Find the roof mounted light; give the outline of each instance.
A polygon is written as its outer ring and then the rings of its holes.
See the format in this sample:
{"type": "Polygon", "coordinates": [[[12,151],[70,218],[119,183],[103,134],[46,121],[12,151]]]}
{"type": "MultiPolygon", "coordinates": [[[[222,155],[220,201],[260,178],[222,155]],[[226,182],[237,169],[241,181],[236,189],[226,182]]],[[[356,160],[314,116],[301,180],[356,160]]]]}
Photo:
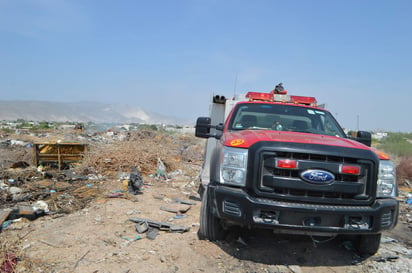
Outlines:
{"type": "Polygon", "coordinates": [[[291,103],[300,104],[308,105],[316,107],[317,105],[317,103],[316,98],[312,97],[302,96],[290,96],[291,102],[291,103]]]}
{"type": "Polygon", "coordinates": [[[262,101],[268,101],[272,102],[273,100],[273,95],[270,93],[251,92],[250,93],[249,91],[246,95],[247,98],[249,98],[249,101],[257,101],[255,100],[262,101]]]}
{"type": "Polygon", "coordinates": [[[295,104],[306,105],[314,107],[318,107],[317,102],[315,97],[301,96],[297,96],[287,95],[287,91],[283,87],[281,82],[272,91],[268,93],[256,92],[248,92],[245,97],[252,101],[261,101],[272,102],[291,103],[295,104]]]}

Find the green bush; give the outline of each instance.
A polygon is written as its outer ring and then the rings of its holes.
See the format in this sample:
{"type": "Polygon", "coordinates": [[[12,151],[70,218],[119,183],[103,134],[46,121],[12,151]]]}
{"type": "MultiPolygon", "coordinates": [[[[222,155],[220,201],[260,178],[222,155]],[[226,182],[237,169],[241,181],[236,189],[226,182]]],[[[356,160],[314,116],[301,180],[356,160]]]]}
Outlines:
{"type": "Polygon", "coordinates": [[[412,134],[402,133],[388,133],[388,137],[387,137],[378,143],[377,148],[393,156],[397,157],[412,156],[412,134]]]}

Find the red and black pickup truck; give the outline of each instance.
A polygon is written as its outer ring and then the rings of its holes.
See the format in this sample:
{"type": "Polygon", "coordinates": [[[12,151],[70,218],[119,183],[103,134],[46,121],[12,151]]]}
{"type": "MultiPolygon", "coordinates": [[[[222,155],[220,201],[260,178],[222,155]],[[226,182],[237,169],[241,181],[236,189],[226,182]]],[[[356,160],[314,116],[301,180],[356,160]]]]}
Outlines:
{"type": "Polygon", "coordinates": [[[392,228],[396,225],[398,216],[397,185],[394,165],[388,156],[371,148],[371,133],[364,131],[358,131],[355,137],[347,136],[330,112],[318,106],[315,97],[293,96],[278,86],[269,93],[249,92],[244,96],[228,99],[222,96],[214,96],[210,108],[210,117],[198,117],[196,125],[196,137],[207,138],[199,192],[202,197],[199,238],[213,241],[223,239],[232,226],[240,226],[246,228],[266,228],[281,233],[298,234],[333,237],[339,235],[349,235],[362,255],[373,255],[379,249],[381,232],[392,228]]]}

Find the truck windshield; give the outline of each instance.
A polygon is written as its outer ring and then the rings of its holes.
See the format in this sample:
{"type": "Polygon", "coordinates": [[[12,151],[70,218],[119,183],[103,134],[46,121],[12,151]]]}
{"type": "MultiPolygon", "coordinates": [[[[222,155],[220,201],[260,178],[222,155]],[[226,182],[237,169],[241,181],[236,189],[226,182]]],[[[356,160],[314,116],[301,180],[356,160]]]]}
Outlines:
{"type": "Polygon", "coordinates": [[[309,133],[327,135],[339,137],[346,137],[342,129],[330,113],[320,109],[293,105],[279,104],[249,103],[241,103],[236,106],[229,124],[229,130],[232,131],[251,129],[258,130],[265,130],[288,131],[309,133]]]}

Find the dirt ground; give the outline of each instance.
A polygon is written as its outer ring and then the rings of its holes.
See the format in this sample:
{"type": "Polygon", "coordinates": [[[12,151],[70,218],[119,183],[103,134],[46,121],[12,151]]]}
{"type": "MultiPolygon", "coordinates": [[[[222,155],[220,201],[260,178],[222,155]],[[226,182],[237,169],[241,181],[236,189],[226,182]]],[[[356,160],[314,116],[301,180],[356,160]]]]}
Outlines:
{"type": "MultiPolygon", "coordinates": [[[[198,239],[200,201],[197,192],[197,174],[201,167],[202,142],[190,137],[179,137],[166,135],[159,138],[151,136],[147,138],[140,136],[147,144],[126,145],[128,149],[155,151],[154,155],[137,153],[133,159],[146,169],[142,172],[144,184],[140,194],[134,195],[128,193],[127,186],[119,175],[125,171],[115,167],[108,173],[92,159],[87,160],[102,175],[86,181],[60,182],[60,190],[44,196],[36,195],[49,205],[50,213],[33,220],[19,218],[0,232],[0,272],[165,272],[331,272],[412,272],[412,232],[410,220],[411,206],[402,201],[400,222],[395,229],[384,234],[379,252],[372,257],[364,258],[358,256],[349,242],[342,239],[336,239],[325,242],[317,242],[315,237],[275,235],[265,229],[252,232],[233,230],[225,241],[214,243],[198,239]],[[187,228],[186,232],[172,232],[161,230],[154,239],[149,239],[147,233],[138,234],[133,218],[143,218],[187,228]],[[167,167],[166,178],[159,174],[156,158],[162,158],[167,167]],[[18,257],[11,271],[6,271],[5,255],[18,257]],[[177,207],[181,212],[170,212],[166,210],[177,207]],[[176,203],[176,198],[191,205],[176,203]],[[167,145],[162,147],[156,140],[167,145]],[[76,185],[74,190],[69,187],[76,185]]],[[[114,153],[123,153],[117,141],[110,143],[118,148],[114,153]]],[[[402,189],[400,200],[404,200],[409,189],[402,189]]],[[[35,204],[33,197],[23,204],[35,204]]],[[[8,206],[3,200],[0,209],[8,206]]],[[[10,202],[14,207],[21,204],[10,202]]]]}

